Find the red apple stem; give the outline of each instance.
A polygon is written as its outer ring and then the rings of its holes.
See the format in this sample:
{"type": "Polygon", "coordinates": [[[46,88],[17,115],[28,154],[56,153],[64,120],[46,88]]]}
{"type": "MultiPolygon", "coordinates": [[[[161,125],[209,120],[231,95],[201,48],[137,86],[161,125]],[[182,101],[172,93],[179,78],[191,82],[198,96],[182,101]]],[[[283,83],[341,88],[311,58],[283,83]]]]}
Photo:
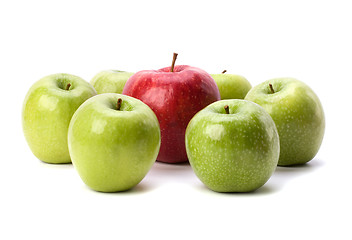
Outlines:
{"type": "Polygon", "coordinates": [[[223,70],[222,73],[223,74],[227,72],[227,70],[223,70]]]}
{"type": "Polygon", "coordinates": [[[117,110],[120,110],[122,102],[122,100],[120,97],[117,101],[117,110]]]}
{"type": "Polygon", "coordinates": [[[67,89],[68,91],[71,86],[71,84],[69,82],[66,87],[66,91],[67,89]]]}
{"type": "Polygon", "coordinates": [[[224,107],[226,114],[229,114],[229,106],[227,105],[225,106],[224,107]]]}
{"type": "Polygon", "coordinates": [[[271,93],[275,93],[274,89],[273,88],[272,84],[269,84],[269,85],[271,92],[271,93]]]}
{"type": "Polygon", "coordinates": [[[173,58],[171,67],[170,72],[174,72],[174,68],[175,64],[178,54],[177,53],[173,53],[173,58]]]}

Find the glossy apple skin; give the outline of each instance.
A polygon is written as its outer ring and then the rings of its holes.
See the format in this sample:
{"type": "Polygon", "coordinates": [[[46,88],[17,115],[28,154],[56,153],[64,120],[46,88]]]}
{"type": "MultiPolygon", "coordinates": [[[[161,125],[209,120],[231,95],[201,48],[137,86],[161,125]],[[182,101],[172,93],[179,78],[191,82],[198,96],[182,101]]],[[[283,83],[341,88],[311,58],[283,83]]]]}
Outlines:
{"type": "Polygon", "coordinates": [[[220,95],[222,100],[227,99],[244,99],[245,97],[248,92],[252,87],[250,83],[247,79],[242,76],[233,74],[228,74],[224,73],[226,74],[211,74],[211,75],[215,81],[219,89],[220,95]]]}
{"type": "Polygon", "coordinates": [[[67,142],[67,133],[69,124],[72,116],[79,106],[85,101],[96,94],[94,88],[87,82],[79,77],[68,74],[54,74],[45,77],[34,83],[29,90],[24,100],[22,111],[22,125],[25,138],[31,150],[35,156],[43,162],[52,163],[70,163],[71,161],[69,154],[67,142]],[[69,90],[65,90],[68,83],[72,84],[69,90]]]}
{"type": "Polygon", "coordinates": [[[160,145],[160,130],[158,121],[152,110],[145,104],[139,100],[128,96],[112,93],[100,94],[88,100],[77,110],[72,118],[69,128],[68,137],[69,149],[73,164],[84,183],[92,189],[97,191],[106,192],[113,192],[124,191],[132,188],[138,184],[145,176],[152,166],[156,159],[160,145]],[[120,97],[122,100],[120,111],[116,109],[116,103],[120,97]]]}
{"type": "Polygon", "coordinates": [[[285,166],[303,164],[313,159],[320,147],[323,139],[325,128],[325,120],[323,108],[319,99],[312,89],[304,83],[294,78],[276,78],[264,82],[256,86],[249,91],[245,99],[255,102],[263,107],[271,116],[276,124],[279,134],[281,151],[278,165],[285,166]],[[275,93],[271,92],[269,84],[272,84],[275,93]]]}
{"type": "Polygon", "coordinates": [[[90,82],[96,90],[98,94],[105,93],[117,93],[121,94],[123,90],[124,86],[126,82],[133,74],[134,73],[116,70],[104,70],[95,75],[90,82]]]}
{"type": "Polygon", "coordinates": [[[279,137],[274,122],[268,113],[260,106],[252,102],[244,100],[235,99],[231,100],[223,100],[213,103],[202,110],[193,117],[188,126],[186,132],[186,148],[190,163],[195,173],[202,182],[210,189],[217,192],[248,192],[256,190],[266,183],[275,170],[278,162],[280,148],[279,143],[279,137]],[[224,108],[227,104],[229,107],[229,114],[226,113],[224,108]]]}
{"type": "Polygon", "coordinates": [[[178,65],[174,67],[174,72],[170,72],[170,67],[163,68],[159,70],[146,70],[135,73],[126,83],[123,93],[141,100],[149,106],[155,113],[159,121],[161,130],[161,145],[159,154],[157,158],[158,161],[169,163],[176,163],[188,161],[185,146],[185,131],[188,123],[193,116],[199,111],[211,103],[220,100],[220,94],[216,84],[212,77],[206,72],[198,68],[185,65],[178,65]]]}

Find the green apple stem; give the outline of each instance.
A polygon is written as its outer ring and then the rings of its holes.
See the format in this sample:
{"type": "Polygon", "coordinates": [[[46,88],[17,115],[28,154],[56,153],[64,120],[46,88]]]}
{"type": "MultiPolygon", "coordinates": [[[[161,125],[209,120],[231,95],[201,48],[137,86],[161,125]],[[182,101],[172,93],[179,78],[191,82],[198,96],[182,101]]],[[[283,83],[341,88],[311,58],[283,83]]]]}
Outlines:
{"type": "Polygon", "coordinates": [[[222,73],[223,74],[227,72],[227,70],[223,70],[222,73]]]}
{"type": "Polygon", "coordinates": [[[229,114],[229,106],[227,105],[225,106],[224,107],[226,114],[229,114]]]}
{"type": "Polygon", "coordinates": [[[120,97],[117,101],[117,110],[120,110],[122,102],[122,100],[120,97]]]}
{"type": "Polygon", "coordinates": [[[174,72],[174,68],[175,64],[178,54],[177,53],[173,53],[173,58],[170,72],[174,72]]]}
{"type": "Polygon", "coordinates": [[[67,89],[68,91],[71,86],[71,84],[69,82],[66,87],[66,91],[67,89]]]}
{"type": "Polygon", "coordinates": [[[269,85],[271,92],[271,93],[275,93],[274,89],[273,88],[272,84],[269,84],[269,85]]]}

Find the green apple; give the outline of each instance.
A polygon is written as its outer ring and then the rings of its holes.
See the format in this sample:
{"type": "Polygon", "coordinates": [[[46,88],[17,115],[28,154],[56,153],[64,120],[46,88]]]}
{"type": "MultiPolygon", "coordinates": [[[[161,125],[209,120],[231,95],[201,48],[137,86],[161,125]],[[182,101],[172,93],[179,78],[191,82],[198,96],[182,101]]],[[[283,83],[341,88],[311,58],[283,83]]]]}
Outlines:
{"type": "Polygon", "coordinates": [[[225,99],[244,99],[246,95],[251,88],[252,87],[248,80],[242,76],[233,74],[225,74],[226,70],[224,70],[222,74],[211,74],[211,75],[215,81],[219,89],[220,95],[222,100],[225,99]]]}
{"type": "Polygon", "coordinates": [[[95,75],[90,82],[96,90],[98,94],[105,93],[122,93],[124,86],[126,82],[134,73],[116,70],[104,70],[95,75]]]}
{"type": "Polygon", "coordinates": [[[24,135],[31,150],[36,157],[42,161],[49,163],[71,163],[68,149],[67,140],[67,133],[70,121],[72,116],[79,106],[86,100],[96,94],[94,88],[87,82],[79,77],[68,74],[54,74],[45,77],[34,83],[29,90],[24,100],[22,112],[22,124],[24,135]]]}
{"type": "Polygon", "coordinates": [[[249,91],[245,99],[252,101],[262,106],[272,117],[277,127],[280,139],[280,156],[278,165],[283,166],[303,164],[313,159],[319,149],[323,139],[325,127],[325,120],[322,106],[316,94],[305,83],[293,78],[276,78],[264,82],[256,86],[249,91]]]}
{"type": "Polygon", "coordinates": [[[198,178],[210,189],[217,192],[248,192],[253,191],[264,185],[271,176],[276,168],[279,156],[279,139],[276,127],[270,115],[260,106],[250,101],[235,99],[218,101],[209,105],[194,116],[188,125],[186,131],[186,149],[190,164],[198,178]]]}
{"type": "Polygon", "coordinates": [[[154,163],[158,154],[160,146],[160,129],[158,120],[153,111],[145,104],[139,100],[125,95],[113,93],[106,93],[95,96],[88,100],[77,110],[72,118],[69,128],[68,135],[69,148],[72,162],[84,183],[92,189],[97,191],[106,192],[114,192],[127,190],[134,187],[143,179],[154,163]]]}

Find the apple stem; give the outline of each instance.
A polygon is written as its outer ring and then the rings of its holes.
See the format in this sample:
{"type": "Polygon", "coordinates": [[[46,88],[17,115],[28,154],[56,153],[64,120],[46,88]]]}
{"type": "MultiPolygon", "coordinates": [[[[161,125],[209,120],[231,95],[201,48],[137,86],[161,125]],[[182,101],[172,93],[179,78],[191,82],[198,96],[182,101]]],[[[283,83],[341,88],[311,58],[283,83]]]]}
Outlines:
{"type": "Polygon", "coordinates": [[[171,67],[170,72],[174,72],[174,68],[175,64],[178,54],[177,53],[173,53],[173,58],[171,67]]]}
{"type": "Polygon", "coordinates": [[[122,100],[120,97],[117,101],[117,110],[120,110],[122,102],[122,100]]]}
{"type": "Polygon", "coordinates": [[[69,82],[66,87],[66,91],[67,89],[68,91],[71,86],[71,84],[69,82]]]}
{"type": "Polygon", "coordinates": [[[227,105],[225,106],[224,107],[226,114],[229,114],[229,106],[227,105]]]}
{"type": "Polygon", "coordinates": [[[269,84],[270,89],[272,93],[276,93],[275,92],[273,88],[272,84],[269,84]]]}
{"type": "Polygon", "coordinates": [[[223,70],[222,73],[223,74],[227,72],[227,70],[223,70]]]}

